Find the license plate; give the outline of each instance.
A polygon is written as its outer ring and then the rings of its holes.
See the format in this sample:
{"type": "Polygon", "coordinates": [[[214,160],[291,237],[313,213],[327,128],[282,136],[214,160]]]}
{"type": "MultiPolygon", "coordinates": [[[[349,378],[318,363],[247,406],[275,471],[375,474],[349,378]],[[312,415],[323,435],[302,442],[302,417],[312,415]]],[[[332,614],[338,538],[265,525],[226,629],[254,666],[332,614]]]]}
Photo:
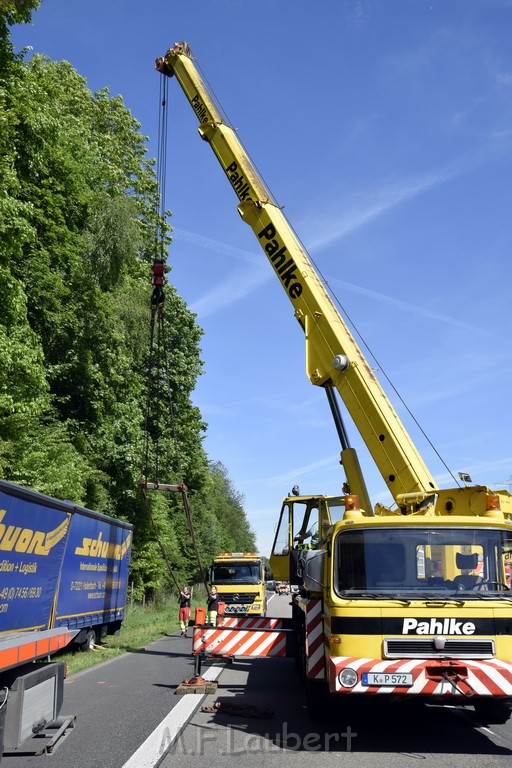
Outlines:
{"type": "Polygon", "coordinates": [[[368,686],[398,686],[409,687],[413,685],[413,675],[410,673],[370,673],[362,673],[362,684],[368,686]]]}

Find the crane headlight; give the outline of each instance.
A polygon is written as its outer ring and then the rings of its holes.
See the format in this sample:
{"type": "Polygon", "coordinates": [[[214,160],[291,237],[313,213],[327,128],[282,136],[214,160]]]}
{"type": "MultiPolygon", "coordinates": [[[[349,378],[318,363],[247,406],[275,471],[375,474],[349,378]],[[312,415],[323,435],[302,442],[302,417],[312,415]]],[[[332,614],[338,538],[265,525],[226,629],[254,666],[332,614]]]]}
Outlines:
{"type": "Polygon", "coordinates": [[[340,672],[338,678],[340,683],[342,687],[347,688],[352,688],[356,685],[358,681],[358,677],[357,673],[353,668],[347,667],[340,672]]]}

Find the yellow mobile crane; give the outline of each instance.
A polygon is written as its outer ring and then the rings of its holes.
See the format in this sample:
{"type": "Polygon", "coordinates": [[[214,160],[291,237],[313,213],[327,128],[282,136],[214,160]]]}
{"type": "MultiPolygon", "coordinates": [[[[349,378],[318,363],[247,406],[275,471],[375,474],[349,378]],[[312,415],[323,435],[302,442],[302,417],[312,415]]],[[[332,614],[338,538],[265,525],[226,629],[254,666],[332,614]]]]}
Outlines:
{"type": "MultiPolygon", "coordinates": [[[[284,500],[270,561],[274,577],[301,584],[299,596],[294,599],[291,628],[268,621],[260,643],[255,637],[249,655],[294,655],[305,681],[309,712],[317,717],[331,694],[363,697],[371,695],[473,705],[482,722],[506,722],[512,711],[512,598],[510,564],[512,553],[512,498],[509,491],[469,485],[467,476],[458,488],[439,489],[316,272],[306,252],[262,180],[232,128],[225,121],[195,66],[188,44],[181,41],[156,61],[156,69],[166,76],[175,76],[199,120],[198,134],[211,146],[238,199],[238,210],[243,220],[249,224],[290,300],[306,341],[306,370],[311,383],[325,389],[342,446],[341,459],[346,478],[343,496],[300,496],[298,489],[284,500]],[[376,464],[397,506],[394,510],[378,504],[373,509],[355,451],[350,447],[335,392],[340,396],[376,464]],[[307,545],[307,533],[313,538],[312,522],[318,527],[314,544],[307,545]]],[[[248,643],[235,642],[213,628],[198,628],[194,636],[195,654],[242,655],[248,643]]],[[[245,635],[247,625],[232,623],[230,632],[245,635]]]]}

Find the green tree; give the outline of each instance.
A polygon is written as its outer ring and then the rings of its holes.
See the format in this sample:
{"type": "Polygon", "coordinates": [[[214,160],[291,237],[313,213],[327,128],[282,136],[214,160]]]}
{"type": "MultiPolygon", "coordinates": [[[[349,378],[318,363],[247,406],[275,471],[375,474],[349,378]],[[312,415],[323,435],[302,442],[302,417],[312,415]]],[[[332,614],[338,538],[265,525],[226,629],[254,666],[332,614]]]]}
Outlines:
{"type": "Polygon", "coordinates": [[[254,549],[254,539],[243,510],[243,499],[234,489],[222,465],[209,463],[202,442],[207,426],[190,398],[202,369],[200,346],[202,331],[172,284],[165,286],[166,306],[158,343],[163,367],[150,375],[150,264],[170,243],[169,224],[159,211],[160,200],[154,161],[147,158],[146,139],[120,96],[111,96],[107,88],[93,94],[69,62],[56,62],[37,54],[28,61],[12,51],[8,31],[9,24],[28,21],[38,2],[12,0],[0,4],[0,241],[0,298],[4,310],[0,319],[0,471],[5,478],[131,521],[136,525],[131,569],[138,591],[155,591],[173,583],[161,551],[162,544],[178,581],[199,579],[200,575],[180,494],[148,493],[148,506],[139,486],[141,471],[151,480],[187,484],[199,551],[206,563],[220,549],[254,549]]]}

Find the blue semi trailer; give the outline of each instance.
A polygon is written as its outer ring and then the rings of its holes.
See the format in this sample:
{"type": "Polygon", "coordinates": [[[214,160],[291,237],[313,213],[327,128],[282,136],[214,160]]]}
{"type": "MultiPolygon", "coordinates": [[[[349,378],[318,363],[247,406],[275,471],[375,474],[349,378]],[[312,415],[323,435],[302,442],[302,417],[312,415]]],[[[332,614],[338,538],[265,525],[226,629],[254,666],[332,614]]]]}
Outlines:
{"type": "Polygon", "coordinates": [[[0,479],[0,687],[5,692],[0,698],[0,737],[6,750],[16,750],[25,740],[58,719],[62,701],[64,672],[62,663],[43,663],[51,654],[71,644],[86,650],[106,635],[119,633],[125,610],[133,526],[126,522],[103,515],[70,502],[58,500],[0,479]]]}

